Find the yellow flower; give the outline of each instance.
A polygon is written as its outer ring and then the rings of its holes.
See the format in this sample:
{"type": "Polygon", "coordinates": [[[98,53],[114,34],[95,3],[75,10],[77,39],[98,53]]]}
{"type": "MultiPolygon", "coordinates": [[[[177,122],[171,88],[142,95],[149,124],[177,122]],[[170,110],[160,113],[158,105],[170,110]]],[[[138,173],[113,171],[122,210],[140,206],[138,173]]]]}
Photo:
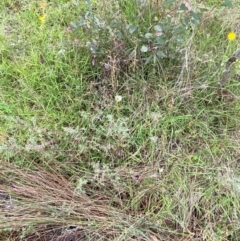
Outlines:
{"type": "Polygon", "coordinates": [[[42,22],[46,21],[45,20],[45,15],[43,15],[39,17],[39,20],[42,22]]]}
{"type": "Polygon", "coordinates": [[[236,33],[234,32],[229,32],[228,35],[228,40],[232,41],[236,39],[236,33]]]}

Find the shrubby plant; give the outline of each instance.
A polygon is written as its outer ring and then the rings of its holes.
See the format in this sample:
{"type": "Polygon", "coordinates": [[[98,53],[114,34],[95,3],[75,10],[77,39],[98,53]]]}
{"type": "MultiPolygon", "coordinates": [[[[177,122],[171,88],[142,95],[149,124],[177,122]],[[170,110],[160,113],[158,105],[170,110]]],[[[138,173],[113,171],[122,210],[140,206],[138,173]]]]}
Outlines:
{"type": "Polygon", "coordinates": [[[102,4],[95,4],[90,0],[86,0],[86,9],[82,11],[80,19],[70,25],[72,29],[75,29],[77,34],[85,37],[82,39],[82,45],[88,48],[92,55],[92,64],[97,66],[100,62],[106,71],[114,68],[124,72],[128,69],[135,70],[142,64],[167,64],[174,60],[179,60],[181,55],[181,51],[187,38],[188,38],[201,21],[204,9],[198,9],[196,6],[190,5],[188,1],[167,0],[167,1],[138,0],[126,1],[124,0],[112,1],[106,5],[102,4]]]}

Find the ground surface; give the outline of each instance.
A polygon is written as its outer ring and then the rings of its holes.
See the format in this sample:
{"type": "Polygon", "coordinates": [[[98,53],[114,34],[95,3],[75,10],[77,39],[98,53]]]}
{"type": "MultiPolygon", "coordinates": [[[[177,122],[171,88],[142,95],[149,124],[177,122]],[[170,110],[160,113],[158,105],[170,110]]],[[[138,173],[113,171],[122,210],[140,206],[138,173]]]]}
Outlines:
{"type": "MultiPolygon", "coordinates": [[[[74,22],[89,10],[83,1],[29,1],[1,0],[0,5],[0,161],[0,240],[138,240],[179,240],[183,241],[216,240],[240,241],[240,141],[240,96],[239,81],[234,77],[239,69],[238,61],[232,65],[229,79],[218,89],[218,84],[225,70],[225,64],[237,49],[239,42],[239,2],[233,0],[233,8],[229,9],[216,5],[219,1],[207,1],[203,7],[199,2],[184,1],[187,11],[189,7],[200,6],[207,10],[197,27],[193,27],[186,42],[181,46],[179,59],[169,61],[159,56],[160,61],[154,64],[146,64],[136,57],[127,62],[127,56],[135,51],[132,44],[135,40],[123,35],[121,42],[114,39],[111,49],[107,44],[110,37],[103,34],[94,42],[94,33],[85,28],[75,29],[74,22]],[[237,32],[237,38],[230,42],[226,35],[231,31],[237,32]],[[98,52],[94,52],[99,42],[105,51],[98,59],[98,52]]],[[[107,22],[113,15],[114,4],[94,1],[93,8],[107,22]]],[[[127,1],[119,1],[122,21],[136,22],[132,12],[135,8],[127,1]]],[[[157,10],[155,18],[162,18],[157,10]]],[[[162,34],[158,26],[158,35],[162,34]]],[[[145,42],[142,52],[146,50],[145,42]]]]}

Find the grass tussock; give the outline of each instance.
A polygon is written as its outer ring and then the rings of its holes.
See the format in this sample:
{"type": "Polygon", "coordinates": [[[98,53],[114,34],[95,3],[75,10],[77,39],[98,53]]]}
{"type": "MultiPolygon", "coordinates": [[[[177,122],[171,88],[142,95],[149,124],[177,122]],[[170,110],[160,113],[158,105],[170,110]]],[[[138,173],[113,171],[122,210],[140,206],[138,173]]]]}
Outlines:
{"type": "MultiPolygon", "coordinates": [[[[90,174],[83,176],[90,182],[85,182],[83,186],[79,186],[75,187],[61,175],[45,171],[40,166],[38,170],[19,170],[13,166],[2,162],[1,166],[3,173],[1,180],[1,192],[5,197],[5,201],[1,203],[2,208],[1,219],[1,228],[17,229],[19,227],[29,227],[34,228],[32,233],[30,228],[23,240],[55,240],[54,235],[62,240],[73,238],[73,240],[80,240],[80,238],[87,240],[108,240],[116,238],[119,240],[146,240],[152,235],[156,235],[153,230],[158,228],[151,219],[138,214],[137,210],[132,210],[133,204],[129,203],[130,191],[125,183],[119,184],[115,179],[111,180],[107,177],[109,173],[99,173],[101,176],[101,182],[97,183],[92,182],[96,177],[90,174]]],[[[126,182],[131,182],[140,189],[140,185],[143,181],[143,177],[139,176],[141,174],[146,178],[146,169],[143,173],[121,169],[113,173],[126,182]]],[[[140,209],[148,208],[145,202],[149,202],[148,198],[159,199],[158,195],[154,194],[156,188],[154,184],[151,188],[141,187],[142,191],[138,195],[134,197],[134,202],[138,203],[140,209]]],[[[158,178],[158,174],[153,175],[153,178],[158,178]]],[[[163,235],[159,230],[159,238],[163,235]]],[[[82,176],[84,173],[76,173],[82,176]]]]}

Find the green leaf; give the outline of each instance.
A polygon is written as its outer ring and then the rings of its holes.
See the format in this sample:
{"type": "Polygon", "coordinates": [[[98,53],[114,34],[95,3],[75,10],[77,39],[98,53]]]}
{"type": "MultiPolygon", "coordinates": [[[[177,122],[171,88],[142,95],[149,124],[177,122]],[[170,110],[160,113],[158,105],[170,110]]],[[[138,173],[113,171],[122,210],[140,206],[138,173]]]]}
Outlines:
{"type": "Polygon", "coordinates": [[[151,33],[146,33],[145,36],[145,38],[149,39],[154,35],[151,33]]]}
{"type": "Polygon", "coordinates": [[[179,8],[179,9],[184,11],[188,10],[188,9],[184,3],[182,3],[179,8]]]}
{"type": "Polygon", "coordinates": [[[138,26],[133,25],[129,25],[128,28],[129,33],[132,34],[138,29],[138,26]]]}
{"type": "Polygon", "coordinates": [[[161,32],[162,32],[162,27],[159,25],[155,25],[154,28],[156,31],[161,32]]]}
{"type": "Polygon", "coordinates": [[[223,3],[219,6],[224,7],[233,8],[233,6],[232,1],[228,0],[225,0],[224,3],[223,3]]]}
{"type": "Polygon", "coordinates": [[[167,7],[168,7],[174,3],[176,1],[174,0],[167,0],[165,3],[167,7]]]}
{"type": "Polygon", "coordinates": [[[199,24],[202,17],[202,13],[199,13],[191,12],[191,16],[192,18],[191,19],[193,24],[198,25],[199,24]]]}
{"type": "Polygon", "coordinates": [[[152,60],[153,59],[153,55],[150,55],[146,60],[145,65],[149,64],[152,60]]]}
{"type": "Polygon", "coordinates": [[[163,57],[167,57],[167,56],[163,51],[159,50],[158,50],[156,54],[158,55],[156,56],[163,57]]]}
{"type": "Polygon", "coordinates": [[[190,21],[191,23],[190,18],[188,15],[187,17],[185,17],[182,21],[184,26],[187,28],[190,26],[190,21]]]}
{"type": "Polygon", "coordinates": [[[161,36],[160,36],[156,38],[157,43],[160,44],[165,44],[165,41],[163,37],[161,36]]]}

